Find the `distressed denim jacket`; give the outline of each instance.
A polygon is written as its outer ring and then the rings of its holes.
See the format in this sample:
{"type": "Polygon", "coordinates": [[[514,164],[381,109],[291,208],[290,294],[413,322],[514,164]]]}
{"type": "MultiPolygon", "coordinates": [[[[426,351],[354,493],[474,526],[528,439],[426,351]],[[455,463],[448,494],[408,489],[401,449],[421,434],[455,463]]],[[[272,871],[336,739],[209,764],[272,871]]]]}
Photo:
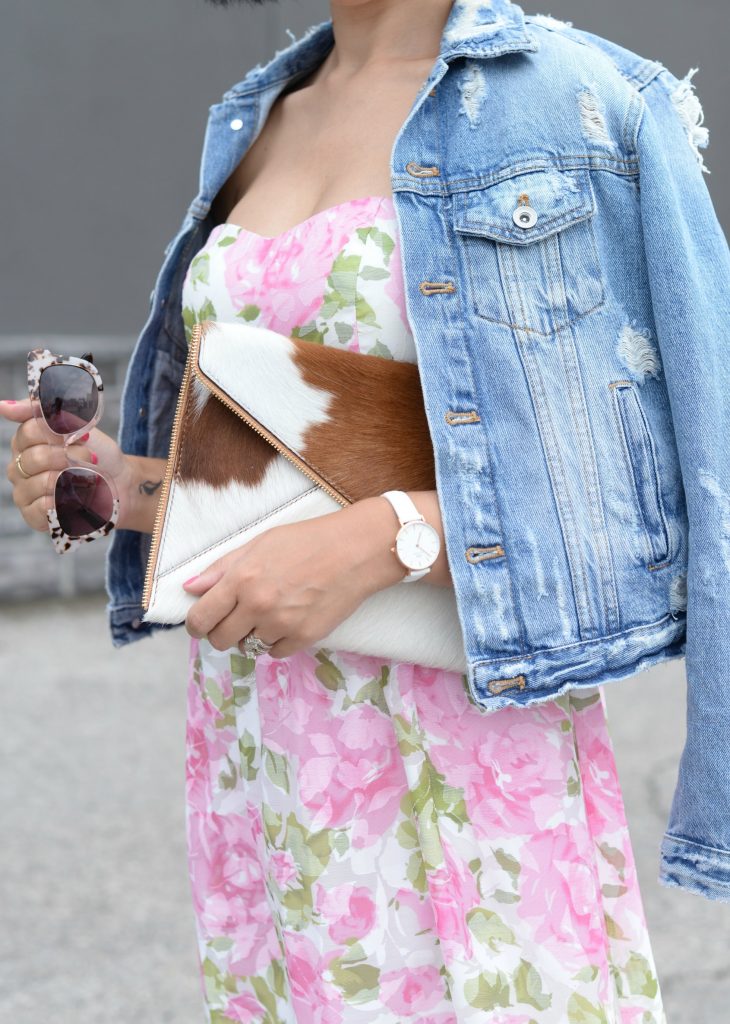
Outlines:
{"type": "MultiPolygon", "coordinates": [[[[393,143],[390,161],[392,193],[400,234],[408,320],[414,337],[434,455],[445,539],[468,663],[468,691],[483,711],[550,700],[567,691],[618,680],[670,659],[686,657],[687,730],[667,827],[661,841],[659,882],[730,902],[730,374],[728,367],[730,256],[702,175],[707,133],[690,75],[679,81],[661,64],[546,16],[528,16],[508,0],[455,0],[443,32],[438,55],[393,143]]],[[[186,268],[211,231],[211,202],[259,133],[275,98],[293,80],[312,72],[335,42],[330,20],[316,25],[248,74],[209,109],[198,191],[167,250],[125,379],[119,441],[126,453],[166,458],[186,354],[180,295],[186,268]]],[[[108,612],[113,644],[119,647],[165,626],[143,623],[140,603],[150,536],[119,528],[112,534],[107,563],[108,612]]]]}

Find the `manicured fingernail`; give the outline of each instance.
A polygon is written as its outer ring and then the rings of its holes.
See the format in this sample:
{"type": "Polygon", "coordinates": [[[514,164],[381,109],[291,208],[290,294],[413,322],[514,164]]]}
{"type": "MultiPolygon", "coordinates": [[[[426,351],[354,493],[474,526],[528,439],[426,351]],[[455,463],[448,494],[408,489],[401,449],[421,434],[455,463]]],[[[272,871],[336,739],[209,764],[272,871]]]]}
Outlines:
{"type": "Polygon", "coordinates": [[[90,457],[92,464],[97,464],[98,462],[98,458],[96,454],[97,453],[92,452],[90,457]]]}
{"type": "Polygon", "coordinates": [[[199,578],[200,574],[198,574],[194,576],[185,581],[184,580],[183,586],[186,586],[191,583],[198,578],[199,578]]]}
{"type": "Polygon", "coordinates": [[[0,400],[1,401],[2,401],[6,404],[17,404],[16,400],[0,400]]]}
{"type": "Polygon", "coordinates": [[[89,439],[90,435],[88,432],[83,435],[77,439],[77,443],[80,443],[85,441],[89,439]]]}

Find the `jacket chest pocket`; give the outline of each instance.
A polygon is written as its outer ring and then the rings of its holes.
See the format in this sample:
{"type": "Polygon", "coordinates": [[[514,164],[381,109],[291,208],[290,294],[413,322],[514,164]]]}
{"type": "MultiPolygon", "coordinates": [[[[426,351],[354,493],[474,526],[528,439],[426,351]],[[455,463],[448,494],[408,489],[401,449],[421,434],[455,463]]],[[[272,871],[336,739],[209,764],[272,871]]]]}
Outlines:
{"type": "Polygon", "coordinates": [[[454,227],[462,249],[473,309],[481,318],[547,336],[600,307],[605,301],[604,285],[594,233],[595,200],[588,169],[559,170],[552,168],[515,175],[488,187],[454,195],[454,227]]]}

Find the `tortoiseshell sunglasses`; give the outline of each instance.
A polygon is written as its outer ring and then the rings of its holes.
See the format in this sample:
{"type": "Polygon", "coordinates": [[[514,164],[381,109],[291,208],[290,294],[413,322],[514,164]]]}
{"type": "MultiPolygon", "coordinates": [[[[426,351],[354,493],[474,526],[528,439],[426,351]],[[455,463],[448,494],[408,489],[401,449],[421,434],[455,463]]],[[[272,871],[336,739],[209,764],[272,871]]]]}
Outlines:
{"type": "MultiPolygon", "coordinates": [[[[65,449],[100,421],[103,409],[103,386],[100,374],[92,361],[93,353],[86,353],[81,357],[66,357],[54,354],[44,347],[28,351],[27,370],[28,386],[33,414],[48,437],[50,445],[61,441],[65,449]]],[[[107,536],[114,527],[119,517],[119,495],[113,480],[89,463],[72,458],[66,451],[69,467],[50,473],[46,498],[51,500],[46,512],[52,541],[57,553],[63,554],[99,537],[107,536]]]]}

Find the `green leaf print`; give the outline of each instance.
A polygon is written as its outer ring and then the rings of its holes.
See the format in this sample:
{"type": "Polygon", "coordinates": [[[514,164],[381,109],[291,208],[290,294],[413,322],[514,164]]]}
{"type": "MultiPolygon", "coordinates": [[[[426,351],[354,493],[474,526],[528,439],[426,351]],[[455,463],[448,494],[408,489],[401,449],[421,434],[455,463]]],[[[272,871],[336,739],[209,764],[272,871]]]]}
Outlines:
{"type": "Polygon", "coordinates": [[[254,304],[248,304],[236,313],[236,317],[249,321],[255,320],[260,314],[260,307],[254,304]]]}
{"type": "Polygon", "coordinates": [[[598,692],[588,697],[581,697],[576,694],[575,691],[569,691],[570,703],[575,710],[581,711],[599,702],[601,698],[598,692]]]}
{"type": "Polygon", "coordinates": [[[608,914],[604,913],[606,931],[609,937],[620,940],[628,938],[616,921],[608,914]]]}
{"type": "Polygon", "coordinates": [[[425,866],[423,857],[420,849],[416,849],[411,855],[408,862],[406,872],[407,877],[413,886],[418,892],[425,893],[427,890],[427,879],[425,866]]]}
{"type": "Polygon", "coordinates": [[[584,982],[592,982],[598,977],[599,969],[596,965],[587,965],[572,976],[572,980],[584,982]]]}
{"type": "Polygon", "coordinates": [[[360,277],[367,280],[382,280],[390,277],[390,273],[388,270],[381,268],[369,266],[365,266],[360,271],[360,277]]]}
{"type": "Polygon", "coordinates": [[[568,1024],[609,1024],[604,1010],[600,1007],[594,1004],[580,994],[573,994],[569,999],[567,1008],[568,1014],[568,1024]]]}
{"type": "Polygon", "coordinates": [[[345,687],[345,682],[344,677],[341,671],[332,661],[327,655],[323,649],[319,649],[315,655],[320,664],[315,671],[316,678],[328,689],[334,691],[345,687]]]}
{"type": "Polygon", "coordinates": [[[219,247],[226,247],[232,245],[236,240],[236,235],[230,235],[221,238],[218,240],[217,245],[219,247]]]}
{"type": "Polygon", "coordinates": [[[204,252],[196,255],[191,262],[190,267],[190,278],[192,283],[196,284],[199,283],[209,284],[210,256],[208,252],[204,252]]]}
{"type": "Polygon", "coordinates": [[[257,975],[251,975],[250,981],[255,993],[256,997],[262,1006],[271,1014],[273,1018],[278,1020],[276,996],[266,979],[257,975]]]}
{"type": "Polygon", "coordinates": [[[252,674],[255,666],[255,657],[246,657],[241,654],[230,654],[229,663],[230,670],[234,677],[244,678],[252,674]]]}
{"type": "Polygon", "coordinates": [[[414,849],[418,847],[419,843],[417,830],[414,823],[409,819],[405,819],[399,825],[396,833],[396,837],[400,845],[405,849],[414,849]]]}
{"type": "Polygon", "coordinates": [[[498,902],[507,904],[519,902],[521,897],[516,893],[511,893],[500,889],[496,889],[493,894],[493,898],[498,902]]]}
{"type": "Polygon", "coordinates": [[[514,975],[515,991],[517,1000],[522,1003],[527,1003],[539,1010],[545,1010],[551,1005],[552,995],[543,991],[541,976],[532,964],[522,958],[514,975]]]}
{"type": "Polygon", "coordinates": [[[317,344],[323,345],[325,342],[325,333],[317,328],[312,322],[306,324],[297,326],[292,329],[290,333],[290,337],[294,337],[317,344]]]}
{"type": "Polygon", "coordinates": [[[349,966],[343,966],[340,958],[336,958],[331,961],[330,968],[333,981],[342,991],[344,998],[350,1003],[359,1004],[371,1000],[377,995],[380,973],[380,969],[372,965],[364,964],[349,966]]]}
{"type": "Polygon", "coordinates": [[[419,740],[420,734],[417,729],[415,723],[409,723],[402,714],[394,714],[393,719],[400,752],[403,757],[407,757],[411,753],[415,752],[419,750],[420,744],[419,740]]]}
{"type": "Polygon", "coordinates": [[[369,352],[370,354],[379,356],[384,358],[393,359],[392,352],[378,339],[374,345],[370,348],[369,352]]]}
{"type": "Polygon", "coordinates": [[[335,331],[339,342],[342,344],[349,342],[354,333],[354,328],[349,323],[337,321],[334,324],[335,331]]]}
{"type": "Polygon", "coordinates": [[[624,972],[627,978],[630,991],[632,995],[644,995],[650,998],[654,998],[658,990],[658,982],[647,959],[639,953],[633,952],[629,958],[624,968],[624,972]]]}
{"type": "Polygon", "coordinates": [[[340,253],[335,258],[332,264],[332,269],[327,279],[330,289],[324,297],[327,302],[337,300],[342,308],[355,305],[357,297],[357,278],[361,260],[360,255],[355,254],[347,255],[340,253]]]}
{"type": "Polygon", "coordinates": [[[224,698],[222,689],[215,678],[211,677],[206,677],[204,687],[206,695],[211,703],[219,710],[222,706],[224,698]]]}
{"type": "Polygon", "coordinates": [[[333,848],[341,857],[345,854],[349,848],[349,839],[346,829],[335,833],[333,840],[333,848]]]}
{"type": "Polygon", "coordinates": [[[198,311],[197,317],[198,323],[208,319],[214,320],[217,319],[216,310],[209,298],[206,300],[198,311]]]}
{"type": "Polygon", "coordinates": [[[605,842],[599,844],[600,851],[604,858],[618,871],[622,880],[625,868],[625,857],[622,851],[605,842]]]}
{"type": "Polygon", "coordinates": [[[356,316],[358,321],[369,326],[379,327],[374,311],[372,307],[363,296],[359,295],[355,304],[356,316]]]}
{"type": "Polygon", "coordinates": [[[384,262],[387,264],[394,249],[395,245],[393,238],[385,232],[375,226],[360,228],[356,232],[361,241],[365,242],[369,239],[381,248],[384,258],[384,262]]]}
{"type": "Polygon", "coordinates": [[[390,713],[383,689],[387,684],[389,676],[389,670],[387,666],[383,666],[381,672],[381,676],[374,678],[360,688],[352,699],[346,698],[343,704],[343,710],[354,704],[369,702],[383,712],[386,716],[390,713]]]}
{"type": "Polygon", "coordinates": [[[281,830],[283,820],[281,815],[264,802],[262,806],[263,808],[264,833],[266,838],[271,845],[275,845],[276,840],[281,830]]]}
{"type": "Polygon", "coordinates": [[[290,791],[286,758],[282,755],[263,745],[264,762],[266,773],[274,784],[288,794],[290,791]]]}
{"type": "Polygon", "coordinates": [[[267,980],[274,993],[284,1000],[286,993],[286,976],[280,960],[273,960],[270,964],[267,970],[267,980]]]}
{"type": "Polygon", "coordinates": [[[521,867],[516,858],[509,854],[501,848],[493,850],[496,859],[500,866],[510,874],[516,876],[520,873],[521,867]]]}
{"type": "Polygon", "coordinates": [[[624,885],[607,884],[603,884],[601,888],[602,893],[605,897],[614,898],[620,897],[628,891],[628,887],[624,885]]]}
{"type": "Polygon", "coordinates": [[[492,1010],[498,1007],[506,1007],[510,1005],[510,992],[508,978],[503,972],[499,971],[496,975],[484,972],[473,978],[469,978],[464,985],[464,994],[469,1004],[477,1009],[492,1010]]]}
{"type": "Polygon", "coordinates": [[[219,773],[218,782],[221,789],[234,789],[236,785],[238,775],[235,764],[227,753],[226,758],[228,764],[229,770],[228,772],[223,771],[219,773]]]}
{"type": "Polygon", "coordinates": [[[189,336],[193,326],[194,326],[197,321],[197,317],[195,312],[191,307],[185,306],[182,309],[182,316],[184,327],[188,336],[189,336]]]}
{"type": "Polygon", "coordinates": [[[512,931],[495,912],[483,907],[476,907],[469,911],[466,916],[467,925],[478,941],[489,946],[493,951],[498,952],[501,944],[515,944],[515,937],[512,931]]]}
{"type": "Polygon", "coordinates": [[[239,736],[238,743],[240,762],[240,767],[241,777],[247,781],[251,781],[257,779],[258,768],[255,763],[257,748],[256,741],[253,735],[247,730],[245,730],[243,736],[239,736]]]}

